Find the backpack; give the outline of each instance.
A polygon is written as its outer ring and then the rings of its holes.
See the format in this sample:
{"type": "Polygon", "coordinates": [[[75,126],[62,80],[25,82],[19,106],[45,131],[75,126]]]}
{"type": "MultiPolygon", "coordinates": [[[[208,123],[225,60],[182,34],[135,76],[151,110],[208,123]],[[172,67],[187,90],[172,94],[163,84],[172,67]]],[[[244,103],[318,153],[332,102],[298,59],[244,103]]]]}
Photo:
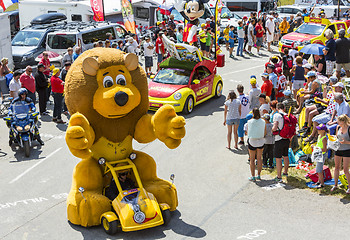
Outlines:
{"type": "Polygon", "coordinates": [[[274,132],[274,135],[279,135],[283,138],[289,139],[293,137],[296,133],[296,129],[297,119],[294,115],[290,114],[283,114],[279,113],[282,115],[284,121],[282,129],[274,132]]]}
{"type": "MultiPolygon", "coordinates": [[[[316,172],[316,168],[311,170],[305,175],[306,178],[310,178],[314,183],[318,182],[318,174],[316,172]]],[[[332,177],[329,167],[325,166],[323,166],[323,173],[324,181],[331,180],[332,178],[332,177]]]]}

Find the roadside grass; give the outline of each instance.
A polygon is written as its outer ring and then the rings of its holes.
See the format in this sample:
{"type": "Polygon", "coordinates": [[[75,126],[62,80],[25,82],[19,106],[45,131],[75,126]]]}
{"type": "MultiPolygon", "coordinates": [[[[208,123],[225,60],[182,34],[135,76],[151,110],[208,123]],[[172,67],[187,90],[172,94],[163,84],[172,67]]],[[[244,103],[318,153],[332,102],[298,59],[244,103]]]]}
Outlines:
{"type": "MultiPolygon", "coordinates": [[[[301,169],[297,169],[294,167],[290,167],[288,171],[288,177],[283,177],[283,182],[295,188],[302,189],[307,189],[312,191],[321,195],[329,195],[336,196],[345,200],[350,201],[350,194],[346,194],[346,192],[347,188],[342,185],[339,185],[339,189],[338,189],[333,192],[330,191],[333,186],[329,186],[327,185],[323,188],[319,189],[315,189],[307,187],[306,183],[310,181],[310,179],[305,178],[307,171],[301,169]]],[[[271,175],[274,179],[277,175],[277,173],[276,168],[272,169],[263,169],[262,171],[262,175],[271,175]]],[[[326,160],[325,166],[329,167],[333,178],[334,168],[334,162],[333,158],[326,160]]],[[[314,168],[315,167],[311,165],[310,170],[314,168]]]]}

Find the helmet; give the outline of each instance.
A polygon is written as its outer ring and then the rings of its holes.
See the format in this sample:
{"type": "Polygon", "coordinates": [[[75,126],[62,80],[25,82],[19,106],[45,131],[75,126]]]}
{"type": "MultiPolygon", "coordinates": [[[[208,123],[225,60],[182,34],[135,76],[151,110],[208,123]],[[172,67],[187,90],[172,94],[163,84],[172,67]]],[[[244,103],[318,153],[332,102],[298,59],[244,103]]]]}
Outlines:
{"type": "Polygon", "coordinates": [[[27,96],[28,92],[26,88],[20,88],[18,91],[18,95],[21,95],[26,94],[27,96]]]}
{"type": "Polygon", "coordinates": [[[202,22],[201,27],[205,27],[206,25],[207,24],[203,23],[202,22]]]}

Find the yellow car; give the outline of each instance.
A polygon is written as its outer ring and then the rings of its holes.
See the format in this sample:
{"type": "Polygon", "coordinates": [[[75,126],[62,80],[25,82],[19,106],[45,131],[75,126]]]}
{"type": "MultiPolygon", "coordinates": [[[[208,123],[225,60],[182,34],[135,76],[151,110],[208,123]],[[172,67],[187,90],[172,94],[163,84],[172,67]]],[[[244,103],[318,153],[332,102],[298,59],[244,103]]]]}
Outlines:
{"type": "MultiPolygon", "coordinates": [[[[339,35],[338,32],[341,29],[347,30],[350,24],[350,20],[342,21],[337,21],[321,18],[305,17],[304,23],[298,27],[295,31],[287,34],[283,36],[279,42],[279,51],[282,52],[284,48],[293,48],[299,51],[306,45],[311,43],[324,45],[327,40],[325,36],[324,37],[324,32],[328,29],[332,30],[334,34],[334,39],[337,39],[339,35]]],[[[348,34],[345,35],[348,37],[348,34]]]]}
{"type": "Polygon", "coordinates": [[[183,112],[187,114],[192,113],[194,106],[195,106],[213,97],[219,98],[222,95],[223,83],[221,76],[216,73],[216,62],[206,59],[198,62],[194,61],[182,61],[172,57],[169,57],[160,64],[160,69],[149,84],[149,109],[155,111],[162,106],[166,104],[170,104],[174,107],[176,112],[183,112]]]}
{"type": "MultiPolygon", "coordinates": [[[[111,235],[121,231],[127,232],[131,231],[135,231],[168,224],[171,218],[169,205],[165,203],[158,203],[153,194],[148,192],[144,189],[137,170],[136,167],[131,160],[136,158],[136,154],[132,153],[129,159],[119,160],[111,162],[107,162],[102,157],[99,161],[100,164],[104,166],[104,171],[105,177],[109,175],[113,178],[110,185],[104,189],[104,194],[112,200],[113,211],[104,213],[100,218],[101,224],[105,231],[107,233],[111,235]]],[[[175,188],[173,184],[170,187],[175,188]]]]}

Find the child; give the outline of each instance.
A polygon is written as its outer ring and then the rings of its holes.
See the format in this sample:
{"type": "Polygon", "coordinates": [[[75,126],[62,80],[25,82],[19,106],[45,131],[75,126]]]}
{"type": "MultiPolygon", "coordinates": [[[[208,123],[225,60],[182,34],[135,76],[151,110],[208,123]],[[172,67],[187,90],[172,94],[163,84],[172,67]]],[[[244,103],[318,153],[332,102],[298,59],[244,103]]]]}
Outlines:
{"type": "Polygon", "coordinates": [[[235,145],[235,149],[238,149],[238,129],[240,120],[241,112],[241,102],[237,97],[236,93],[232,90],[229,94],[225,103],[224,117],[224,121],[223,125],[225,126],[227,124],[228,131],[227,138],[228,144],[227,148],[230,149],[231,142],[232,136],[232,126],[233,126],[235,145]]]}
{"type": "Polygon", "coordinates": [[[255,77],[254,79],[253,75],[250,80],[251,88],[251,90],[249,92],[249,96],[250,108],[251,110],[255,108],[259,108],[260,107],[259,100],[259,96],[261,93],[260,87],[259,89],[257,86],[257,82],[255,77]]]}
{"type": "Polygon", "coordinates": [[[267,162],[269,159],[269,168],[273,169],[273,152],[275,140],[274,142],[274,136],[272,132],[272,129],[273,125],[270,121],[270,115],[268,114],[264,114],[262,118],[263,119],[265,120],[266,132],[265,139],[265,143],[263,151],[263,168],[267,168],[267,162]]]}
{"type": "Polygon", "coordinates": [[[317,161],[316,164],[316,172],[318,175],[318,179],[319,179],[317,183],[315,183],[316,188],[323,188],[324,186],[323,167],[327,151],[327,139],[326,134],[328,130],[327,131],[327,126],[323,124],[320,124],[320,125],[316,127],[318,133],[318,137],[316,145],[311,147],[315,150],[316,147],[320,148],[322,151],[322,163],[321,161],[317,161]]]}
{"type": "Polygon", "coordinates": [[[282,74],[282,68],[278,67],[276,70],[277,76],[277,90],[276,97],[278,102],[282,102],[284,98],[284,96],[283,91],[286,90],[287,84],[287,80],[285,76],[285,75],[282,74]]]}

